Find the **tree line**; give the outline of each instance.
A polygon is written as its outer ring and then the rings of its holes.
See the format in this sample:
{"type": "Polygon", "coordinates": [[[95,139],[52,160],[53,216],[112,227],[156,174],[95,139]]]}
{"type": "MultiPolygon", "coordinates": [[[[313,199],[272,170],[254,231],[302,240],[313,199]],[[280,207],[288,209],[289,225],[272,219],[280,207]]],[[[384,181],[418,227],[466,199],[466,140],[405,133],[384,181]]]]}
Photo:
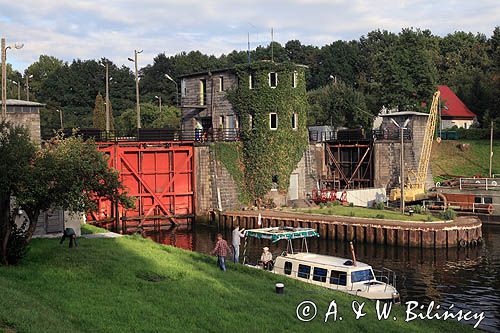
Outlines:
{"type": "MultiPolygon", "coordinates": [[[[492,119],[500,128],[500,27],[496,27],[490,36],[465,32],[455,32],[442,37],[434,35],[430,30],[404,29],[398,33],[381,30],[372,31],[357,40],[345,41],[339,40],[321,47],[303,44],[298,40],[291,40],[282,45],[276,42],[265,46],[259,46],[250,52],[251,61],[270,60],[272,51],[274,61],[299,63],[307,66],[306,76],[309,101],[308,125],[332,124],[338,126],[370,126],[372,120],[382,107],[424,111],[422,102],[428,102],[439,84],[448,85],[478,117],[481,126],[487,127],[492,119]]],[[[29,74],[31,99],[47,104],[46,110],[42,111],[42,128],[59,128],[58,114],[55,109],[63,109],[65,127],[91,127],[97,96],[105,94],[105,72],[102,63],[109,62],[110,84],[110,96],[116,129],[130,132],[134,125],[135,90],[134,75],[128,67],[116,65],[107,59],[91,60],[76,59],[68,64],[52,56],[42,55],[38,60],[29,66],[23,75],[9,67],[7,76],[9,80],[20,82],[29,74]]],[[[154,58],[152,63],[140,69],[140,97],[148,118],[142,126],[179,126],[180,112],[174,108],[176,101],[176,86],[166,78],[165,73],[180,83],[179,76],[193,72],[232,67],[249,61],[247,51],[235,51],[218,57],[204,54],[198,51],[184,52],[171,56],[160,53],[154,58]],[[159,121],[158,99],[154,96],[162,98],[165,116],[159,121]]],[[[8,91],[9,98],[17,98],[17,85],[10,83],[8,91]]]]}

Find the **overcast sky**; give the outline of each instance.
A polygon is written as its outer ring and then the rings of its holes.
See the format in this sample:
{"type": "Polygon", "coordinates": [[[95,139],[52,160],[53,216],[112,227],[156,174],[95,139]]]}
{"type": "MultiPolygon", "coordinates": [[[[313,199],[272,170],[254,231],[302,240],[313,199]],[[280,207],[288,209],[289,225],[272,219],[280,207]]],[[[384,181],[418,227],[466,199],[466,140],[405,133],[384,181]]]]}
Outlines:
{"type": "Polygon", "coordinates": [[[47,0],[0,0],[0,33],[11,44],[17,41],[25,44],[22,50],[8,50],[8,60],[17,70],[23,70],[42,54],[52,55],[69,62],[74,58],[89,59],[107,57],[116,63],[130,65],[126,58],[133,55],[133,49],[144,50],[139,59],[140,68],[152,62],[155,55],[162,52],[171,55],[184,51],[199,50],[205,53],[218,55],[236,50],[246,50],[248,32],[253,47],[268,44],[271,38],[270,29],[274,28],[275,40],[283,44],[290,39],[299,39],[302,43],[321,46],[339,39],[346,40],[356,39],[370,31],[378,28],[398,32],[405,27],[429,28],[434,34],[442,36],[457,30],[480,32],[490,36],[495,26],[500,25],[500,0],[468,0],[464,1],[442,0],[387,1],[373,0],[246,0],[139,0],[69,1],[47,0]]]}

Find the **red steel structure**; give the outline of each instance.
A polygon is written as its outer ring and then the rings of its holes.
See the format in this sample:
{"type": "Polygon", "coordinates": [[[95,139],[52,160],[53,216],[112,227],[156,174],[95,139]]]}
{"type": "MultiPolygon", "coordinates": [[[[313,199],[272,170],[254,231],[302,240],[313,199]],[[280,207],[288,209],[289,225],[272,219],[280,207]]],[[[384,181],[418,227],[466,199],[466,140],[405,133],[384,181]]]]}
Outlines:
{"type": "Polygon", "coordinates": [[[88,215],[89,219],[95,223],[114,229],[119,232],[129,232],[145,227],[161,228],[163,226],[172,226],[189,223],[194,217],[194,195],[195,191],[193,143],[157,141],[159,142],[129,142],[117,141],[115,142],[102,142],[98,143],[99,150],[109,156],[109,165],[119,172],[121,181],[127,189],[129,195],[134,197],[135,209],[126,209],[108,200],[100,199],[98,203],[98,211],[88,215]]]}

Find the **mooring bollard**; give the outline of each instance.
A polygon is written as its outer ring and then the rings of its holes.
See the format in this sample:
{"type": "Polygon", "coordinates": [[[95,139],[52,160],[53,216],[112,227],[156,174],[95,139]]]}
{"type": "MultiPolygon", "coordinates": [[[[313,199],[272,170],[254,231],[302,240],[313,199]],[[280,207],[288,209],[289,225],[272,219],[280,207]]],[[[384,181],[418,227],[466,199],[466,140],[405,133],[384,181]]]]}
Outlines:
{"type": "Polygon", "coordinates": [[[283,283],[276,283],[275,287],[276,289],[276,293],[279,294],[284,294],[284,287],[285,287],[283,283]]]}

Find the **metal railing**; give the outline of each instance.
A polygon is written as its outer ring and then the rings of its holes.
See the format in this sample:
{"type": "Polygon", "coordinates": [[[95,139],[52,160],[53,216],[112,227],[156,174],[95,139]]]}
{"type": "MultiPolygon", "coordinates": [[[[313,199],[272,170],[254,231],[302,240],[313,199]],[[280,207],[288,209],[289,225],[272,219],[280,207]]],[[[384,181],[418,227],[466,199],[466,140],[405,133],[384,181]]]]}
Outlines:
{"type": "MultiPolygon", "coordinates": [[[[69,129],[65,129],[61,131],[65,136],[81,135],[85,139],[93,139],[98,142],[131,141],[184,141],[205,142],[228,141],[238,141],[240,138],[240,129],[228,129],[206,130],[178,130],[166,128],[150,129],[140,129],[133,133],[127,133],[123,135],[115,131],[107,131],[91,128],[82,128],[77,130],[69,129]]],[[[42,140],[48,140],[55,136],[55,132],[46,130],[42,132],[42,140]]]]}
{"type": "Polygon", "coordinates": [[[459,178],[459,183],[458,185],[460,189],[469,188],[489,190],[500,190],[500,178],[459,178]]]}
{"type": "MultiPolygon", "coordinates": [[[[383,140],[400,140],[400,131],[397,129],[384,129],[370,130],[366,131],[361,129],[354,129],[350,130],[326,131],[321,131],[309,130],[309,140],[312,142],[320,142],[343,141],[360,141],[383,140]]],[[[411,129],[406,129],[403,134],[404,139],[408,141],[413,138],[411,129]]]]}

